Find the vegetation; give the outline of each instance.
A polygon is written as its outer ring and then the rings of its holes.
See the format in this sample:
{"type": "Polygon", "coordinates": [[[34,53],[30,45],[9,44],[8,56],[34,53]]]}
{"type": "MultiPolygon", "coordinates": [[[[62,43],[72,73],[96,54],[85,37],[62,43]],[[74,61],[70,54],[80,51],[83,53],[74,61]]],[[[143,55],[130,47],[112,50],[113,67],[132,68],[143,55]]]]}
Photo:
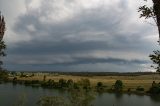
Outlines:
{"type": "MultiPolygon", "coordinates": [[[[1,58],[2,57],[6,56],[5,52],[4,51],[6,48],[6,46],[3,40],[2,41],[4,34],[6,28],[5,27],[5,23],[4,18],[0,13],[0,60],[1,58]]],[[[8,73],[6,72],[7,71],[2,68],[3,62],[1,59],[0,62],[0,80],[6,80],[8,77],[8,73]]]]}
{"type": "Polygon", "coordinates": [[[124,86],[122,81],[121,80],[117,80],[115,83],[114,88],[114,90],[118,92],[122,91],[123,87],[124,86]]]}
{"type": "Polygon", "coordinates": [[[70,91],[68,95],[68,97],[51,96],[50,97],[48,96],[41,97],[39,101],[36,103],[40,106],[92,106],[91,103],[95,98],[94,94],[95,93],[91,91],[87,91],[83,89],[79,89],[79,90],[74,89],[70,91]]]}
{"type": "Polygon", "coordinates": [[[155,68],[157,72],[160,72],[160,51],[158,50],[156,51],[154,51],[153,50],[154,54],[152,54],[149,56],[150,58],[156,66],[151,66],[155,68]]]}
{"type": "Polygon", "coordinates": [[[40,106],[69,106],[67,103],[66,99],[62,98],[64,97],[52,96],[53,97],[46,96],[42,96],[44,97],[41,97],[39,101],[36,103],[40,106]]]}
{"type": "MultiPolygon", "coordinates": [[[[2,57],[6,55],[4,51],[6,48],[6,46],[3,40],[2,41],[4,34],[6,28],[5,27],[5,23],[4,18],[1,14],[0,12],[0,57],[2,57]]],[[[2,64],[3,64],[2,60],[0,60],[0,70],[2,70],[2,64]]]]}
{"type": "Polygon", "coordinates": [[[155,83],[155,81],[153,81],[152,86],[149,91],[149,93],[154,94],[155,95],[160,94],[160,83],[155,83]]]}
{"type": "MultiPolygon", "coordinates": [[[[160,39],[160,0],[152,0],[153,2],[153,6],[149,7],[145,5],[141,6],[140,6],[138,11],[141,12],[140,17],[140,18],[143,17],[146,19],[150,18],[154,18],[153,19],[155,22],[158,28],[159,34],[159,41],[160,39]]],[[[143,0],[146,1],[148,0],[143,0]]],[[[159,42],[160,44],[160,41],[159,42]]]]}

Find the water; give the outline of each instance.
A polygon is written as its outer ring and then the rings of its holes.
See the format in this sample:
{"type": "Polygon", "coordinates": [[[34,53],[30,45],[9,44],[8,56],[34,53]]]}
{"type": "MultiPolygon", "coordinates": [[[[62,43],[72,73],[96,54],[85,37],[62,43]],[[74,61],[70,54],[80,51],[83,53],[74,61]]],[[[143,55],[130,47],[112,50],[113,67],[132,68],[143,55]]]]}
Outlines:
{"type": "MultiPolygon", "coordinates": [[[[17,103],[17,101],[21,99],[23,97],[25,97],[24,101],[25,99],[26,106],[36,106],[36,101],[42,96],[61,96],[66,97],[67,93],[67,92],[54,89],[44,89],[40,87],[38,88],[34,88],[29,86],[19,85],[15,85],[15,86],[10,83],[6,83],[4,84],[0,84],[0,106],[12,106],[17,103]]],[[[94,105],[95,106],[132,106],[160,106],[160,97],[156,97],[144,96],[137,95],[131,94],[133,95],[123,94],[105,93],[101,94],[97,94],[96,99],[93,101],[94,105]]]]}

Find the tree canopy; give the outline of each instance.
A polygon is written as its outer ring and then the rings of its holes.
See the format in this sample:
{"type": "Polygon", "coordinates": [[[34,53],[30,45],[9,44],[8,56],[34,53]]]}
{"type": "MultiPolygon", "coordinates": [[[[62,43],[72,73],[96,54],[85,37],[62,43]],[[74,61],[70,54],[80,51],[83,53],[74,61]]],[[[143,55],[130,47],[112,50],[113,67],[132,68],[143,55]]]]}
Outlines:
{"type": "MultiPolygon", "coordinates": [[[[159,34],[159,45],[160,43],[160,0],[152,0],[153,2],[153,6],[149,7],[146,5],[140,6],[138,10],[138,12],[141,12],[140,17],[140,18],[144,17],[145,19],[152,18],[153,18],[153,19],[155,22],[158,28],[159,34]]],[[[148,0],[143,0],[146,1],[148,0]]]]}
{"type": "Polygon", "coordinates": [[[3,40],[3,37],[6,29],[5,24],[4,16],[2,14],[1,16],[1,11],[0,14],[0,70],[2,70],[2,67],[1,67],[3,63],[1,59],[1,57],[5,56],[6,55],[4,51],[6,48],[6,46],[3,40]]]}

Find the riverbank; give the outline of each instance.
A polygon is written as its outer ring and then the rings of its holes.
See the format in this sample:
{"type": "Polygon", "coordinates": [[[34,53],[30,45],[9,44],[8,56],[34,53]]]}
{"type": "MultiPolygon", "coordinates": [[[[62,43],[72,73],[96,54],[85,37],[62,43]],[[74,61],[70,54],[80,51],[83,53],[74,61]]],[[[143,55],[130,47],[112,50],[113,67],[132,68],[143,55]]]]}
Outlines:
{"type": "MultiPolygon", "coordinates": [[[[40,82],[44,81],[44,76],[46,82],[50,80],[51,81],[57,82],[61,79],[63,79],[66,81],[71,80],[76,83],[80,81],[82,79],[88,79],[90,83],[91,88],[92,88],[96,89],[97,83],[100,82],[103,84],[103,89],[101,90],[100,88],[100,91],[107,92],[113,92],[114,87],[113,87],[115,83],[117,80],[121,80],[123,83],[123,88],[122,92],[127,93],[131,93],[144,95],[148,95],[147,91],[151,88],[153,81],[155,81],[155,83],[159,83],[160,81],[160,75],[158,74],[152,73],[154,74],[143,74],[131,75],[133,74],[125,75],[110,75],[100,76],[96,75],[92,76],[74,75],[68,75],[56,73],[23,73],[23,75],[20,75],[22,74],[11,76],[10,74],[9,80],[12,81],[13,81],[14,78],[16,78],[16,80],[21,82],[26,81],[26,83],[30,81],[31,82],[40,81],[40,82]]],[[[31,85],[34,86],[39,86],[41,85],[33,84],[31,85]]]]}

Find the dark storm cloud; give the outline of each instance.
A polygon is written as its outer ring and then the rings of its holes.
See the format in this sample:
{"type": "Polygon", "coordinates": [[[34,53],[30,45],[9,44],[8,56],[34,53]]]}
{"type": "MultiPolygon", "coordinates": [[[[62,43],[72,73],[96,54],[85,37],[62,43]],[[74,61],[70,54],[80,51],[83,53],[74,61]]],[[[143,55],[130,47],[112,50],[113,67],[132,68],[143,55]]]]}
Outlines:
{"type": "MultiPolygon", "coordinates": [[[[149,64],[148,60],[142,58],[141,56],[144,55],[148,56],[148,53],[152,51],[153,47],[153,43],[144,39],[149,35],[152,34],[153,30],[149,25],[143,26],[139,23],[135,21],[132,12],[133,11],[131,7],[127,5],[128,1],[124,0],[120,0],[116,3],[114,8],[110,5],[101,4],[101,5],[93,7],[82,8],[83,6],[78,2],[70,0],[70,2],[65,2],[48,0],[46,1],[39,1],[40,5],[38,8],[29,8],[31,0],[24,3],[28,9],[25,13],[18,16],[12,28],[15,34],[16,33],[22,40],[26,35],[29,39],[25,41],[24,40],[16,42],[12,45],[8,46],[7,52],[9,56],[6,58],[6,62],[12,69],[14,65],[20,69],[25,65],[29,65],[28,70],[30,66],[34,69],[31,65],[49,65],[48,68],[44,67],[50,70],[52,69],[56,70],[56,68],[62,70],[71,69],[77,66],[77,70],[80,70],[78,65],[88,65],[85,70],[92,70],[88,67],[94,67],[93,64],[102,64],[101,68],[106,67],[110,67],[109,69],[116,67],[120,65],[127,66],[129,70],[133,65],[149,64]],[[118,57],[106,54],[103,59],[100,54],[96,55],[92,55],[92,51],[103,51],[101,52],[110,51],[116,53],[118,57]],[[124,52],[126,56],[130,54],[127,52],[140,53],[143,55],[132,56],[137,58],[130,57],[122,57],[118,56],[123,54],[124,52]],[[71,8],[72,3],[78,7],[71,8]],[[54,65],[54,67],[50,68],[50,65],[54,65]],[[113,64],[111,65],[104,65],[107,64],[113,64]]],[[[101,70],[100,67],[98,67],[97,70],[101,70]]]]}

